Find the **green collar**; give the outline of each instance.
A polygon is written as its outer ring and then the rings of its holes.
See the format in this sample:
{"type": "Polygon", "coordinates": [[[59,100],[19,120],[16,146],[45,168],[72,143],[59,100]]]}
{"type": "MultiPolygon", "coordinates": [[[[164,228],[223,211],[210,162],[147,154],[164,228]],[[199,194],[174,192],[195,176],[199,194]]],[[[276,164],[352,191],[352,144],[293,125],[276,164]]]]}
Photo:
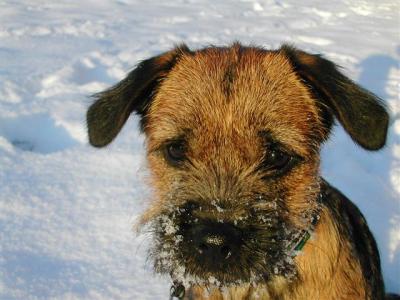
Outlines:
{"type": "Polygon", "coordinates": [[[185,294],[185,288],[182,283],[178,282],[179,281],[174,281],[173,284],[170,289],[170,300],[176,299],[181,300],[184,298],[185,294]]]}
{"type": "Polygon", "coordinates": [[[307,242],[310,238],[320,217],[319,215],[319,211],[318,211],[313,214],[313,215],[311,219],[311,223],[309,228],[305,230],[302,230],[300,233],[296,234],[294,238],[290,243],[288,247],[288,253],[289,253],[291,257],[295,257],[304,247],[307,242]]]}

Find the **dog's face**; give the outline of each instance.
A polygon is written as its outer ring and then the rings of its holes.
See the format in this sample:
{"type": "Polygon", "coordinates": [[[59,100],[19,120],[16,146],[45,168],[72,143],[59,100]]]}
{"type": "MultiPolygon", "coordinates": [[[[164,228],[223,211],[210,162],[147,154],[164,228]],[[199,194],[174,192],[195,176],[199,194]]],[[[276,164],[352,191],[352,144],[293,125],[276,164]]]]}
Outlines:
{"type": "Polygon", "coordinates": [[[170,272],[184,267],[185,272],[203,279],[211,276],[223,283],[247,279],[257,274],[265,276],[270,272],[287,271],[286,252],[293,228],[299,230],[310,224],[310,213],[315,209],[318,190],[318,145],[323,135],[319,111],[306,88],[299,81],[288,60],[278,53],[266,53],[253,49],[232,48],[224,51],[212,49],[190,56],[183,56],[172,72],[163,82],[148,111],[146,129],[148,140],[148,159],[157,196],[156,206],[158,219],[151,215],[160,244],[154,253],[158,268],[170,272]]]}
{"type": "Polygon", "coordinates": [[[143,62],[118,85],[100,94],[88,113],[89,136],[93,145],[104,146],[114,138],[131,112],[135,111],[141,115],[143,128],[147,138],[147,154],[155,196],[151,206],[143,217],[143,223],[148,223],[156,234],[152,253],[157,271],[198,283],[217,283],[225,285],[268,280],[275,275],[294,274],[296,269],[290,248],[296,234],[309,228],[319,208],[319,148],[328,135],[335,115],[355,141],[367,149],[374,150],[384,145],[387,123],[387,114],[376,98],[339,73],[333,64],[321,58],[285,46],[278,51],[267,51],[257,48],[247,48],[236,44],[228,48],[209,48],[194,52],[182,47],[143,62]]]}

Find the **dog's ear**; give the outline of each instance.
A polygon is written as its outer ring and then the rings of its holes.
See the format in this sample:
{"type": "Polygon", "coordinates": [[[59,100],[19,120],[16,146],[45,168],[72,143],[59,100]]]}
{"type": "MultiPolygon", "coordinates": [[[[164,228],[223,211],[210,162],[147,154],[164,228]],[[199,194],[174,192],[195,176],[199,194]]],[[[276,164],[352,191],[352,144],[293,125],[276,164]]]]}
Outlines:
{"type": "Polygon", "coordinates": [[[384,146],[386,139],[389,117],[387,112],[380,98],[358,85],[338,71],[337,66],[329,60],[325,59],[319,55],[312,55],[289,46],[285,45],[280,50],[291,62],[296,72],[299,76],[311,89],[323,106],[327,107],[339,121],[353,140],[367,150],[377,150],[384,146]]]}
{"type": "Polygon", "coordinates": [[[96,147],[103,147],[110,143],[120,131],[131,113],[135,112],[142,117],[142,126],[145,119],[147,110],[151,100],[161,82],[173,67],[181,55],[190,51],[184,44],[170,51],[143,61],[137,65],[137,67],[128,74],[127,77],[109,89],[94,95],[95,101],[89,108],[87,112],[87,123],[89,140],[90,144],[96,147]]]}

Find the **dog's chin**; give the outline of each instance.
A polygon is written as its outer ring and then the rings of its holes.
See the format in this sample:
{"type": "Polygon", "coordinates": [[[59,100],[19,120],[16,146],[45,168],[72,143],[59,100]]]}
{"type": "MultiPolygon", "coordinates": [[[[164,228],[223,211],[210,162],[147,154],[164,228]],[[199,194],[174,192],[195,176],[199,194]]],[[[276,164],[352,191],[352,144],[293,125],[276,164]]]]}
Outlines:
{"type": "Polygon", "coordinates": [[[181,282],[187,285],[222,286],[231,286],[240,285],[248,283],[256,283],[265,282],[267,278],[258,273],[257,270],[245,269],[243,268],[239,269],[238,266],[212,266],[204,264],[202,265],[193,263],[189,266],[182,262],[178,262],[174,263],[173,268],[160,267],[156,261],[156,268],[157,272],[170,276],[173,281],[181,282]]]}
{"type": "Polygon", "coordinates": [[[201,285],[230,286],[234,286],[251,283],[256,284],[268,281],[268,275],[261,273],[258,269],[244,268],[240,268],[240,266],[232,267],[209,266],[205,265],[196,265],[186,270],[188,271],[183,281],[192,281],[194,284],[201,285]]]}
{"type": "Polygon", "coordinates": [[[296,270],[293,259],[282,251],[271,253],[267,251],[253,252],[248,255],[244,253],[233,255],[229,259],[218,261],[207,261],[201,256],[195,254],[190,247],[174,249],[164,244],[165,251],[160,252],[154,256],[156,272],[171,276],[172,280],[182,282],[188,285],[222,286],[226,287],[231,286],[237,286],[245,284],[254,284],[265,283],[271,280],[276,276],[283,276],[288,279],[294,278],[296,274],[296,270]]]}

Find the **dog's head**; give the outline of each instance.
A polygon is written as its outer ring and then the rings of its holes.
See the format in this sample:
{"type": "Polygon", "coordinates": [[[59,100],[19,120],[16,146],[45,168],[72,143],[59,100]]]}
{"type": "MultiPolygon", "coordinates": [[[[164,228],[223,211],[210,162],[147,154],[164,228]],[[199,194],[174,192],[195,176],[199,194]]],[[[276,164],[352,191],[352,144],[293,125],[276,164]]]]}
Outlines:
{"type": "Polygon", "coordinates": [[[155,196],[151,206],[143,217],[143,222],[150,224],[155,232],[155,244],[152,254],[154,258],[156,270],[190,279],[197,283],[209,280],[225,284],[265,280],[272,276],[295,271],[289,248],[295,235],[311,226],[312,220],[319,208],[319,153],[321,145],[328,137],[335,116],[356,143],[368,150],[376,150],[384,146],[389,118],[379,99],[341,74],[333,63],[319,56],[306,53],[289,46],[273,51],[235,44],[225,48],[210,47],[194,52],[183,46],[142,62],[117,85],[97,95],[94,104],[89,108],[87,116],[90,144],[101,148],[113,140],[132,112],[139,114],[147,142],[147,154],[155,196]]]}

